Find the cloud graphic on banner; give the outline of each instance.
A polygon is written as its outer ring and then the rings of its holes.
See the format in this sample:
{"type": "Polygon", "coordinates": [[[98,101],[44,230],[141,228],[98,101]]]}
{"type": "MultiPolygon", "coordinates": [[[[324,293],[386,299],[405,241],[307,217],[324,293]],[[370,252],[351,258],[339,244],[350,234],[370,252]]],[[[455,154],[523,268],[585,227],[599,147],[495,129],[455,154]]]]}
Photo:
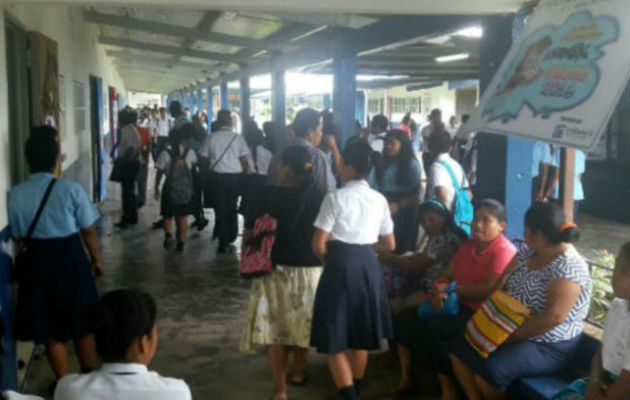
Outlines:
{"type": "Polygon", "coordinates": [[[616,20],[611,17],[594,17],[589,11],[580,11],[569,16],[563,25],[540,28],[524,38],[512,63],[507,69],[483,111],[483,116],[490,121],[501,120],[505,123],[517,118],[526,105],[536,116],[549,117],[552,113],[571,109],[581,104],[591,96],[600,81],[600,70],[597,62],[605,55],[603,47],[618,40],[620,29],[616,20]]]}

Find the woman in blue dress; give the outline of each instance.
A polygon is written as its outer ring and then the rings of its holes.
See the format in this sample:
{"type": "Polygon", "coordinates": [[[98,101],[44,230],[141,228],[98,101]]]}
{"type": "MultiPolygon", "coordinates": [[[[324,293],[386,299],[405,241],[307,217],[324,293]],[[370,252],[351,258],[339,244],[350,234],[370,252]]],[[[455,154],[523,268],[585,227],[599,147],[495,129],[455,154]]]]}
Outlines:
{"type": "Polygon", "coordinates": [[[12,236],[24,250],[16,273],[18,280],[18,301],[16,313],[16,333],[18,340],[34,341],[38,344],[45,344],[47,356],[57,380],[69,373],[69,366],[66,342],[73,340],[81,368],[85,372],[92,368],[95,361],[94,341],[90,331],[83,322],[83,313],[86,307],[99,299],[94,280],[103,273],[97,235],[93,225],[101,217],[84,190],[78,183],[56,178],[53,173],[59,162],[59,147],[56,130],[50,127],[38,127],[32,129],[30,137],[27,141],[25,151],[31,174],[27,181],[16,186],[9,192],[7,205],[12,236]],[[40,217],[36,219],[37,210],[43,205],[40,217]],[[48,192],[47,201],[42,201],[48,192]]]}

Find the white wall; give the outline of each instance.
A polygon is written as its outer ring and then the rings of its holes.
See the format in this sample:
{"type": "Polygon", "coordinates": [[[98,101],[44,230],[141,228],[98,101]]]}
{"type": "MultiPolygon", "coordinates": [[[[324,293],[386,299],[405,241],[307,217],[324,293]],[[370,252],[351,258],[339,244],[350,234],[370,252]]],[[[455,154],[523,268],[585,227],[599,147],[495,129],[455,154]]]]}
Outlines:
{"type": "MultiPolygon", "coordinates": [[[[444,122],[447,122],[450,117],[456,113],[456,90],[449,90],[447,81],[441,86],[433,88],[414,91],[407,91],[406,86],[400,86],[385,90],[373,90],[369,91],[368,100],[383,98],[385,95],[390,98],[423,98],[423,103],[420,108],[424,111],[420,114],[415,113],[411,116],[420,124],[426,123],[426,119],[431,109],[440,108],[442,111],[444,122]]],[[[390,116],[391,122],[400,122],[406,113],[394,113],[390,116]]],[[[371,117],[375,113],[369,113],[371,117]]]]}
{"type": "MultiPolygon", "coordinates": [[[[82,156],[90,153],[89,86],[89,75],[100,76],[103,80],[104,103],[108,104],[108,86],[114,86],[123,96],[126,92],[125,85],[110,60],[105,54],[105,49],[97,43],[97,27],[83,21],[81,8],[61,5],[45,5],[21,4],[1,7],[0,10],[7,12],[21,23],[29,31],[37,31],[58,42],[59,74],[64,77],[66,111],[60,123],[65,133],[62,137],[61,150],[65,157],[62,169],[67,169],[82,156]],[[88,112],[85,132],[76,132],[74,126],[73,101],[73,80],[84,84],[88,101],[88,112]]],[[[0,229],[6,225],[6,193],[9,188],[10,178],[8,151],[9,135],[8,131],[7,78],[5,61],[6,57],[4,22],[4,16],[0,14],[0,79],[0,156],[0,196],[3,200],[0,204],[0,229]]],[[[108,119],[106,115],[105,132],[109,132],[108,119]]]]}

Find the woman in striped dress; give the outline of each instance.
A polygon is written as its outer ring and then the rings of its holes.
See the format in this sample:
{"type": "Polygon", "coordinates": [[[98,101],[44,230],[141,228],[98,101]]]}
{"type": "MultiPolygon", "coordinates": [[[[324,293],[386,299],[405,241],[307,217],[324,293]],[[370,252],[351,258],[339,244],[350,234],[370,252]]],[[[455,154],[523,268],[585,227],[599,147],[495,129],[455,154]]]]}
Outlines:
{"type": "Polygon", "coordinates": [[[572,244],[579,239],[579,232],[576,225],[567,221],[561,208],[551,203],[537,203],[528,210],[525,217],[525,241],[527,245],[507,269],[503,277],[504,291],[521,302],[532,312],[532,316],[499,348],[484,360],[463,337],[454,344],[451,356],[454,370],[469,399],[495,399],[502,398],[507,387],[514,381],[524,376],[545,375],[555,374],[568,366],[571,354],[576,351],[583,328],[583,321],[587,318],[593,287],[587,264],[572,244]]]}

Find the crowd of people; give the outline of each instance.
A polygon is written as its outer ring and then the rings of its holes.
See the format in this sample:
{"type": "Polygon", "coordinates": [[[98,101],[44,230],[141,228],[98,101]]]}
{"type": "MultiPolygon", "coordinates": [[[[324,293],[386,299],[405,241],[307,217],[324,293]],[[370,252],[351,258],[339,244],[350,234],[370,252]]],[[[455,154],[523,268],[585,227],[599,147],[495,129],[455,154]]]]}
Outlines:
{"type": "MultiPolygon", "coordinates": [[[[256,226],[263,217],[275,220],[270,258],[274,270],[253,279],[240,345],[242,352],[267,351],[273,384],[272,400],[287,400],[287,385],[304,386],[308,381],[309,348],[324,355],[340,399],[358,399],[368,364],[368,352],[383,349],[388,341],[400,364],[400,381],[394,399],[412,398],[418,394],[417,379],[421,373],[437,375],[443,399],[502,399],[511,383],[525,376],[554,374],[567,367],[578,346],[594,289],[586,262],[573,245],[579,240],[579,229],[552,200],[558,175],[548,167],[558,163],[557,149],[536,145],[537,185],[533,191],[533,204],[524,216],[524,242],[511,242],[504,234],[507,225],[505,206],[493,199],[473,199],[475,136],[455,133],[455,122],[442,123],[440,110],[432,111],[429,123],[420,131],[422,147],[414,146],[414,122],[408,117],[395,129],[383,114],[372,118],[369,129],[357,129],[356,135],[340,146],[331,113],[302,108],[288,127],[244,121],[242,134],[234,131],[231,111],[220,109],[208,132],[206,115],[189,117],[176,100],[166,109],[140,116],[132,108],[120,111],[119,139],[112,153],[115,160],[111,179],[122,184],[122,229],[138,223],[138,210],[146,201],[146,173],[152,156],[156,171],[154,197],[160,201],[160,219],[155,225],[164,229],[164,248],[184,251],[189,216],[195,217],[194,225],[202,231],[208,223],[203,209],[213,208],[218,254],[232,253],[239,232],[238,213],[245,218],[241,253],[261,245],[256,226]],[[468,331],[480,313],[486,312],[498,291],[528,310],[530,315],[485,355],[468,331]],[[294,367],[289,371],[289,356],[293,355],[294,367]]],[[[25,146],[32,174],[28,181],[10,190],[8,208],[12,232],[21,245],[18,310],[21,339],[43,344],[57,379],[55,399],[191,399],[190,391],[183,381],[162,377],[146,369],[157,349],[156,303],[148,294],[131,290],[116,290],[99,298],[93,281],[104,273],[94,226],[100,215],[80,185],[53,176],[59,161],[59,146],[54,128],[35,128],[25,146]],[[66,342],[73,340],[83,375],[70,374],[66,342]],[[98,356],[105,364],[94,372],[98,356]]],[[[630,394],[630,242],[620,251],[612,281],[615,294],[601,348],[594,359],[590,379],[580,396],[587,399],[626,399],[630,394]]],[[[576,168],[577,181],[584,169],[576,168]]]]}

